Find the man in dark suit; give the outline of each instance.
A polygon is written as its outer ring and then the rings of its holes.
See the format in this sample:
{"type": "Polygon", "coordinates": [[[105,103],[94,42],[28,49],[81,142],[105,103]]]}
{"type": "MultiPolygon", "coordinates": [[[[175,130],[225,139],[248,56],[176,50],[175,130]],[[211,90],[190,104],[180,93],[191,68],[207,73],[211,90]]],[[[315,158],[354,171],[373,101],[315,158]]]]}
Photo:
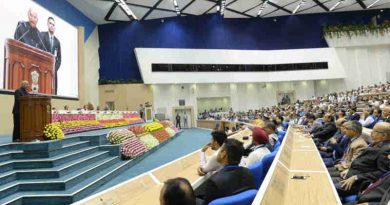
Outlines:
{"type": "Polygon", "coordinates": [[[352,162],[350,168],[342,172],[339,177],[334,177],[332,178],[335,183],[337,191],[341,197],[358,194],[358,192],[363,182],[368,181],[374,182],[381,176],[389,170],[390,164],[390,160],[387,158],[390,153],[390,123],[382,122],[384,123],[377,123],[374,128],[371,134],[372,140],[373,138],[373,143],[367,148],[356,158],[352,162]]]}
{"type": "Polygon", "coordinates": [[[28,90],[29,82],[27,81],[22,81],[21,86],[19,89],[15,90],[14,95],[14,99],[15,99],[14,103],[13,112],[14,127],[13,134],[13,142],[18,142],[20,138],[20,113],[19,109],[20,103],[20,97],[29,95],[28,90]]]}
{"type": "Polygon", "coordinates": [[[348,121],[352,121],[354,120],[359,121],[360,119],[360,115],[357,113],[355,112],[357,111],[355,107],[353,107],[348,110],[349,115],[348,117],[348,121]]]}
{"type": "MultiPolygon", "coordinates": [[[[361,186],[362,190],[358,195],[357,200],[352,202],[347,203],[346,205],[354,205],[364,203],[368,203],[368,205],[385,205],[389,202],[390,196],[390,171],[389,171],[384,174],[376,181],[372,183],[368,180],[367,183],[363,183],[362,188],[361,186]]],[[[388,155],[388,159],[390,160],[390,155],[388,155]]],[[[390,170],[390,167],[387,169],[390,170]]]]}
{"type": "Polygon", "coordinates": [[[59,70],[61,63],[61,47],[60,42],[54,34],[56,28],[54,18],[50,17],[49,17],[47,21],[48,30],[47,32],[43,32],[41,33],[43,41],[45,47],[47,52],[49,52],[55,56],[55,94],[57,94],[58,85],[58,81],[57,72],[59,70]]]}
{"type": "Polygon", "coordinates": [[[247,168],[238,166],[244,153],[244,148],[241,142],[235,139],[227,139],[220,149],[220,151],[217,156],[217,161],[224,167],[222,169],[213,175],[195,190],[195,195],[197,198],[197,205],[207,205],[212,201],[216,199],[228,196],[237,194],[244,191],[255,188],[254,177],[251,171],[247,168]]]}
{"type": "Polygon", "coordinates": [[[28,17],[29,21],[22,21],[18,22],[18,24],[14,34],[14,39],[22,42],[34,47],[44,50],[46,50],[46,49],[41,38],[39,30],[37,29],[38,17],[37,12],[30,8],[28,11],[28,17]]]}
{"type": "Polygon", "coordinates": [[[332,137],[337,132],[337,128],[334,122],[334,118],[330,113],[326,113],[323,118],[324,124],[321,129],[317,129],[311,133],[313,137],[313,139],[316,143],[317,144],[323,143],[332,137]]]}

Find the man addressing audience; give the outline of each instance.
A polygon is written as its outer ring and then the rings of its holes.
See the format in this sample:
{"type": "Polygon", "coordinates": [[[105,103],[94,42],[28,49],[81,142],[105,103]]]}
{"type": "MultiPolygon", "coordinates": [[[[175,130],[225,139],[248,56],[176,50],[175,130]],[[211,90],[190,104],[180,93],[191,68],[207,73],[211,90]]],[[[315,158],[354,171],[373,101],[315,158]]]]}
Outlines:
{"type": "Polygon", "coordinates": [[[357,121],[350,121],[343,124],[342,131],[346,137],[350,138],[351,140],[339,163],[338,163],[334,166],[329,168],[330,175],[333,177],[340,177],[341,172],[347,170],[350,166],[353,160],[360,155],[367,146],[368,146],[362,136],[362,125],[357,121]]]}
{"type": "Polygon", "coordinates": [[[29,45],[43,50],[47,50],[43,43],[41,38],[40,33],[37,27],[38,19],[38,13],[31,8],[28,11],[28,16],[29,22],[23,21],[18,22],[18,24],[14,34],[14,39],[20,41],[29,45]]]}
{"type": "Polygon", "coordinates": [[[160,192],[160,205],[195,205],[196,203],[194,192],[192,187],[188,180],[183,178],[173,178],[175,179],[170,179],[165,182],[160,192]]]}
{"type": "Polygon", "coordinates": [[[387,156],[390,154],[390,123],[378,123],[374,128],[371,134],[372,139],[373,143],[367,148],[358,156],[353,160],[349,168],[341,172],[340,176],[332,178],[335,184],[336,188],[338,192],[341,197],[358,194],[359,189],[364,181],[368,181],[373,182],[379,179],[379,177],[388,171],[390,166],[390,162],[387,156]]]}
{"type": "Polygon", "coordinates": [[[244,152],[243,144],[235,139],[227,139],[220,149],[221,149],[217,156],[217,160],[223,167],[220,171],[216,173],[199,186],[195,191],[195,195],[197,198],[197,205],[207,205],[212,201],[216,199],[232,195],[237,194],[244,191],[255,188],[254,179],[252,172],[248,168],[237,166],[240,162],[244,152]]]}
{"type": "Polygon", "coordinates": [[[12,113],[13,113],[14,128],[13,131],[13,142],[19,142],[20,138],[20,97],[29,95],[28,91],[29,83],[28,81],[22,81],[21,83],[21,87],[14,92],[14,104],[12,113]]]}

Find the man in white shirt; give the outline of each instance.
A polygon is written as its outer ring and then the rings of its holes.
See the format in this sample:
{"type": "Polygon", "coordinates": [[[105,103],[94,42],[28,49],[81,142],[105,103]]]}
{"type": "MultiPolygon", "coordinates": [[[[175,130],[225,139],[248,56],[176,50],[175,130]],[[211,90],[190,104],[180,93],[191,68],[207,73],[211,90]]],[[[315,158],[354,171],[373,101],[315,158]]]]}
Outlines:
{"type": "Polygon", "coordinates": [[[372,115],[373,112],[372,109],[368,108],[366,108],[363,110],[363,114],[362,114],[360,119],[359,121],[362,125],[364,127],[369,127],[375,120],[373,116],[372,115]]]}
{"type": "Polygon", "coordinates": [[[268,136],[267,132],[263,129],[258,127],[254,127],[252,131],[252,139],[254,146],[250,149],[252,149],[252,152],[246,157],[242,158],[242,162],[241,165],[248,167],[258,161],[262,160],[262,159],[265,155],[270,153],[270,151],[266,146],[269,142],[268,136]]]}
{"type": "Polygon", "coordinates": [[[215,131],[210,134],[212,135],[211,142],[207,144],[202,148],[200,156],[200,166],[197,171],[200,176],[204,176],[208,173],[212,173],[219,170],[222,166],[221,164],[217,162],[217,157],[219,150],[219,149],[223,144],[227,138],[227,136],[225,132],[221,131],[215,131]],[[210,148],[215,151],[212,156],[208,159],[206,158],[206,154],[205,152],[210,148]]]}

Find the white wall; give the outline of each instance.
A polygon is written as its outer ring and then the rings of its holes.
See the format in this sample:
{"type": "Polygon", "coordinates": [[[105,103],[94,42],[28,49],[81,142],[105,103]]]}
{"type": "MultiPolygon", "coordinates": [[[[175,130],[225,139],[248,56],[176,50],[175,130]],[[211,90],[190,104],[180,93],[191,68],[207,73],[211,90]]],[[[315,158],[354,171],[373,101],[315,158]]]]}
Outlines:
{"type": "Polygon", "coordinates": [[[233,83],[264,82],[274,82],[298,80],[336,79],[345,77],[344,70],[335,50],[331,48],[305,49],[279,50],[264,51],[260,50],[236,50],[214,49],[169,49],[147,48],[136,48],[135,52],[142,77],[145,84],[196,83],[224,83],[228,82],[233,83]],[[328,62],[329,69],[314,70],[296,71],[266,72],[178,72],[174,73],[164,72],[152,72],[151,64],[158,63],[197,64],[271,64],[304,63],[309,63],[312,62],[328,62]]]}

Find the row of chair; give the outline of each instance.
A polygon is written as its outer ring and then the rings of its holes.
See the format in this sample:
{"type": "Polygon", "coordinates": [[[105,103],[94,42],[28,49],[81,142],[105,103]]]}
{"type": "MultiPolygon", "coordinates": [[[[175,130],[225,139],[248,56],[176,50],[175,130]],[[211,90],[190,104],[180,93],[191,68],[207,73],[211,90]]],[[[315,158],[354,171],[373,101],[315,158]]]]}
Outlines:
{"type": "Polygon", "coordinates": [[[270,167],[273,161],[274,160],[286,133],[286,131],[278,131],[278,142],[274,146],[274,148],[272,152],[263,157],[263,159],[255,163],[248,167],[252,171],[255,178],[255,183],[256,189],[248,190],[235,195],[230,196],[217,199],[209,203],[209,205],[238,205],[236,204],[245,205],[251,205],[270,167]]]}

